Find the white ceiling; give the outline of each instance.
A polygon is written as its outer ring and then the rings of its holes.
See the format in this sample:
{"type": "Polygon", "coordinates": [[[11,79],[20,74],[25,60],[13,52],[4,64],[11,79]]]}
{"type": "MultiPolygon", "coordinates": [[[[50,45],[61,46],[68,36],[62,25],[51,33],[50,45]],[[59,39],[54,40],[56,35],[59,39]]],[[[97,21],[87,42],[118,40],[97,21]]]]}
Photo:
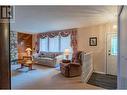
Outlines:
{"type": "Polygon", "coordinates": [[[72,28],[77,28],[91,25],[103,23],[110,21],[113,21],[117,16],[116,17],[117,11],[117,7],[115,6],[15,6],[15,22],[13,23],[11,23],[11,30],[14,31],[30,33],[46,32],[48,31],[65,29],[72,28]]]}

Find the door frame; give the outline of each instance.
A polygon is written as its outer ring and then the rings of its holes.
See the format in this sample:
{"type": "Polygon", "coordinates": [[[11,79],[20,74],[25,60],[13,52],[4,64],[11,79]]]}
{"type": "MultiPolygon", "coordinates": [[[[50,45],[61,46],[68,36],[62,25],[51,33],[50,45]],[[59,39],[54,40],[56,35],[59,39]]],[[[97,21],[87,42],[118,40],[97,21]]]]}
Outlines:
{"type": "MultiPolygon", "coordinates": [[[[107,72],[107,65],[108,65],[108,61],[107,60],[108,60],[107,52],[108,53],[107,42],[108,42],[108,35],[110,35],[110,34],[116,34],[118,36],[117,30],[116,32],[108,32],[106,33],[106,67],[105,67],[105,73],[108,74],[108,72],[107,72]]],[[[118,68],[118,64],[116,63],[118,68]]],[[[118,57],[117,57],[117,60],[118,60],[118,57]]],[[[119,56],[117,55],[117,56],[119,56]]],[[[117,75],[119,75],[117,74],[117,75]]],[[[118,42],[117,42],[118,43],[118,42]]]]}
{"type": "Polygon", "coordinates": [[[118,32],[117,30],[118,34],[118,55],[117,59],[118,57],[117,62],[117,66],[118,64],[117,70],[118,68],[117,74],[118,72],[117,81],[117,89],[123,89],[122,81],[121,72],[121,67],[120,62],[121,64],[120,58],[121,60],[120,46],[121,32],[120,33],[121,29],[120,26],[121,26],[120,22],[121,24],[121,18],[122,20],[121,16],[124,10],[125,6],[123,5],[122,5],[118,7],[118,16],[117,20],[119,21],[117,21],[118,25],[118,32]]]}

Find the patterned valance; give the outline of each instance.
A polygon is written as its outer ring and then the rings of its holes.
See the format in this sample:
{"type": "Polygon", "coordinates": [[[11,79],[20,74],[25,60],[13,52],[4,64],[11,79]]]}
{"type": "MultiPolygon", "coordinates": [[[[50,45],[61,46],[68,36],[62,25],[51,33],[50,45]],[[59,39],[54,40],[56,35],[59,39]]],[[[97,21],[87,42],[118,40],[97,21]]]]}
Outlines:
{"type": "Polygon", "coordinates": [[[70,29],[66,30],[62,30],[49,32],[42,33],[38,34],[38,38],[42,38],[43,39],[47,37],[52,38],[58,36],[66,37],[72,34],[72,32],[76,30],[77,29],[70,29]]]}

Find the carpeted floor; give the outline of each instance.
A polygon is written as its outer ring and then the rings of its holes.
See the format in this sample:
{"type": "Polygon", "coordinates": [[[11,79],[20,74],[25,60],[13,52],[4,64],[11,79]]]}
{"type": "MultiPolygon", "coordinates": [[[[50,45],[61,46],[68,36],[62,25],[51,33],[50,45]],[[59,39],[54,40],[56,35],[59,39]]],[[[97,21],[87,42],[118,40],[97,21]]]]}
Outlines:
{"type": "Polygon", "coordinates": [[[93,73],[88,82],[88,84],[89,84],[101,87],[107,89],[116,89],[117,87],[117,76],[105,74],[93,73]]]}
{"type": "Polygon", "coordinates": [[[14,65],[10,66],[12,67],[12,76],[11,81],[12,87],[10,88],[15,89],[104,89],[96,86],[95,86],[87,84],[85,84],[81,82],[81,78],[79,77],[67,78],[62,75],[61,74],[59,68],[60,67],[55,68],[45,67],[47,66],[34,65],[33,67],[35,70],[30,71],[29,72],[27,67],[21,70],[17,70],[15,69],[19,67],[19,65],[14,65]]]}

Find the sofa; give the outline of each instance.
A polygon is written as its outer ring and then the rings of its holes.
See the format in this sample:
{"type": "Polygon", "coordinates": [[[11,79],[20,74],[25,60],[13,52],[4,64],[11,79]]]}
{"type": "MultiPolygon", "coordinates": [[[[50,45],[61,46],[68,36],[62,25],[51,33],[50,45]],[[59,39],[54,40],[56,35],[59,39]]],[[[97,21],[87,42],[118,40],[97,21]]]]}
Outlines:
{"type": "Polygon", "coordinates": [[[38,62],[36,63],[38,64],[52,67],[56,67],[59,66],[60,63],[63,58],[63,53],[59,52],[41,52],[37,54],[34,54],[33,56],[33,60],[38,62]]]}

